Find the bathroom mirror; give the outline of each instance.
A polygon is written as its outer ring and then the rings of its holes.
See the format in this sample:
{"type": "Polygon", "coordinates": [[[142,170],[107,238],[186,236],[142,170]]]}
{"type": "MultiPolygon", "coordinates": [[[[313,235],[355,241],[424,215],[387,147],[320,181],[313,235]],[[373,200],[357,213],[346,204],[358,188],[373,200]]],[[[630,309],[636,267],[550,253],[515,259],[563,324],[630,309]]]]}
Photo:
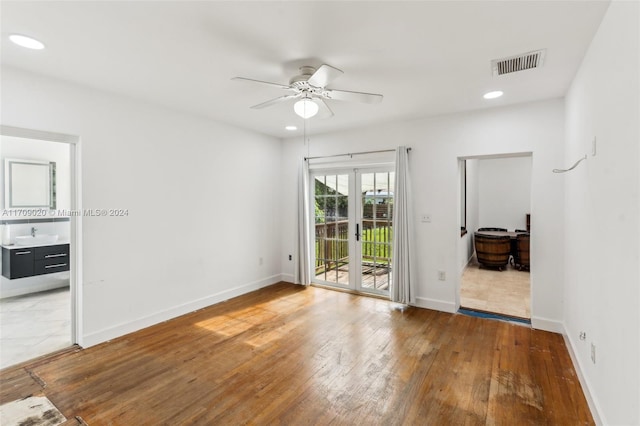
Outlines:
{"type": "Polygon", "coordinates": [[[5,159],[5,208],[9,209],[24,208],[42,208],[55,209],[56,205],[55,174],[55,162],[49,162],[29,160],[11,159],[5,159]]]}

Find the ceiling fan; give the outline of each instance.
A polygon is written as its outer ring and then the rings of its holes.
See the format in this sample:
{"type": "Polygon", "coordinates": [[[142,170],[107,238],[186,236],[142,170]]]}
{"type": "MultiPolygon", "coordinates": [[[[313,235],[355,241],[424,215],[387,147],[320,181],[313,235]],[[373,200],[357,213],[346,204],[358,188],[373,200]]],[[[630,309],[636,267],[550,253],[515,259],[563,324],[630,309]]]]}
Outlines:
{"type": "Polygon", "coordinates": [[[378,94],[330,89],[325,86],[344,73],[343,71],[323,63],[318,69],[310,66],[303,66],[299,68],[300,74],[291,78],[288,85],[241,77],[235,77],[231,80],[248,81],[263,84],[294,92],[250,107],[254,109],[262,109],[284,101],[297,100],[294,105],[294,111],[304,119],[315,116],[321,108],[328,117],[335,115],[324,100],[332,100],[349,101],[365,103],[378,103],[382,101],[383,95],[378,94]]]}

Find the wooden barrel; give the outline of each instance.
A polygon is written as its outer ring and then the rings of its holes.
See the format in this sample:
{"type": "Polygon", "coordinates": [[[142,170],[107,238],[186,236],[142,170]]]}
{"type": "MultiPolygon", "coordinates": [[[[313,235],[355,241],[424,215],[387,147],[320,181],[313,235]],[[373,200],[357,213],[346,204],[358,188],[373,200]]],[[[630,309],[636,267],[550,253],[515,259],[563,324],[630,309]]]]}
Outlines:
{"type": "Polygon", "coordinates": [[[508,236],[497,236],[483,235],[476,232],[474,235],[475,247],[477,259],[479,263],[485,266],[495,268],[503,268],[508,264],[511,251],[511,238],[508,236]]]}
{"type": "Polygon", "coordinates": [[[530,265],[530,234],[518,234],[517,237],[516,248],[517,246],[517,256],[516,263],[520,269],[529,269],[530,265]]]}

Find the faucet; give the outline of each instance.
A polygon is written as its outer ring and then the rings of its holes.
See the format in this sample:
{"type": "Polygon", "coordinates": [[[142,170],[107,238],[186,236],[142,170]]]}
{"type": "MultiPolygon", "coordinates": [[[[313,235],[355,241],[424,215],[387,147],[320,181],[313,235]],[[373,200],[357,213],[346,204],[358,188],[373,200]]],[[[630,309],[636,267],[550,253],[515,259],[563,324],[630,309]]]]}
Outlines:
{"type": "Polygon", "coordinates": [[[31,230],[31,236],[33,237],[37,236],[36,235],[37,228],[36,227],[32,227],[31,230]]]}

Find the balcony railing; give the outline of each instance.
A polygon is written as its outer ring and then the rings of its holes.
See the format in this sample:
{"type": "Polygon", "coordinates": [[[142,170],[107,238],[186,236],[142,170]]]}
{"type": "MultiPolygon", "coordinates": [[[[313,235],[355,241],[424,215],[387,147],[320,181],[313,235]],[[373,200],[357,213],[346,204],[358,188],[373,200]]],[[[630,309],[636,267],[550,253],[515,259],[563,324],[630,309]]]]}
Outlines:
{"type": "MultiPolygon", "coordinates": [[[[335,269],[348,263],[349,249],[348,244],[349,232],[347,219],[332,222],[318,223],[315,227],[315,266],[316,274],[335,269]]],[[[363,265],[372,266],[389,266],[391,262],[392,227],[389,221],[373,219],[363,219],[362,224],[361,236],[362,258],[363,265]]]]}

